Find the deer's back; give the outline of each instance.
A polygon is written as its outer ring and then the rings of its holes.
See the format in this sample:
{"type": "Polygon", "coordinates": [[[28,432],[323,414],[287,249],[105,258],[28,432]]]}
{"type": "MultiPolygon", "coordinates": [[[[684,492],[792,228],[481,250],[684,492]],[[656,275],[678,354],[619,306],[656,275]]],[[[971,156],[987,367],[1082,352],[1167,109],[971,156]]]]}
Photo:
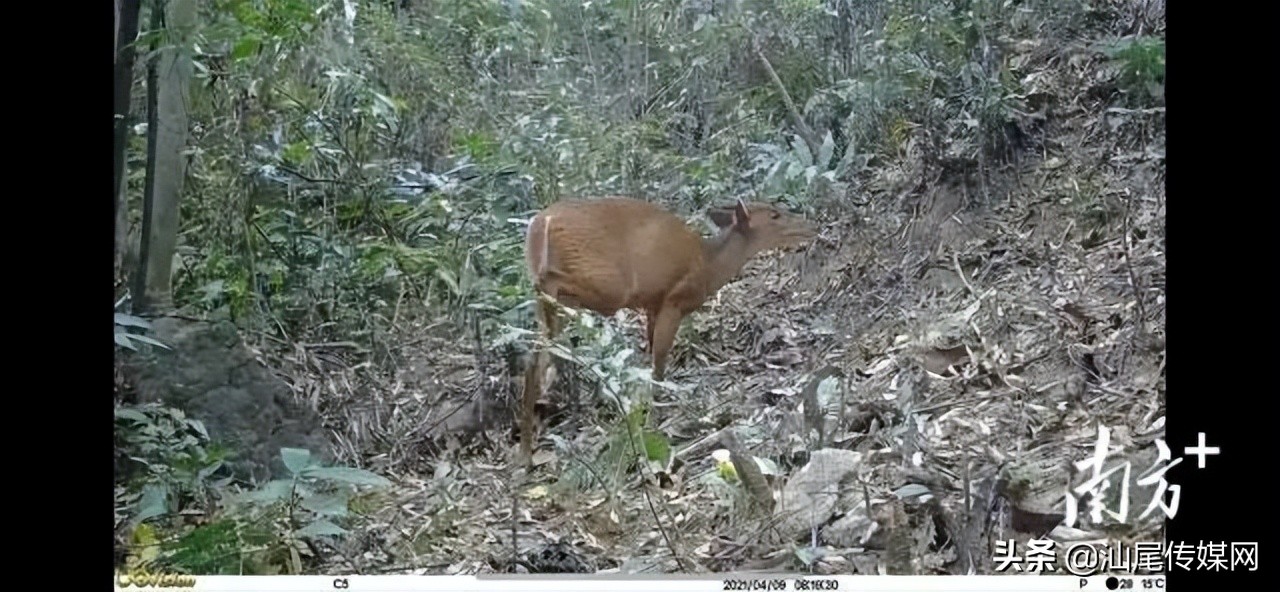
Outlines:
{"type": "Polygon", "coordinates": [[[678,217],[652,203],[626,198],[606,198],[595,200],[566,200],[555,203],[539,213],[531,223],[527,248],[530,270],[535,279],[548,272],[587,289],[578,292],[598,294],[604,302],[581,302],[584,307],[598,309],[639,308],[659,302],[675,284],[692,275],[700,275],[704,268],[701,238],[678,217]]]}

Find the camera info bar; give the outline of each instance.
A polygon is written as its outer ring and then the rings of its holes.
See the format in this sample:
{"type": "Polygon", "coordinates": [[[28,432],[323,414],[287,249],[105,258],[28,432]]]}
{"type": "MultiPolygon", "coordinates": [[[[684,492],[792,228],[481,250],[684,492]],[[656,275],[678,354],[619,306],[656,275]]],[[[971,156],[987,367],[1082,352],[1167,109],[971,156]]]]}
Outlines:
{"type": "Polygon", "coordinates": [[[1164,590],[1166,576],[1093,576],[1083,577],[1059,575],[925,576],[796,576],[760,574],[700,576],[544,575],[418,576],[400,575],[296,576],[221,576],[143,575],[116,575],[114,583],[116,591],[161,590],[204,592],[466,592],[474,591],[647,592],[657,589],[663,592],[834,591],[938,591],[959,592],[974,591],[1047,592],[1125,590],[1164,590]]]}

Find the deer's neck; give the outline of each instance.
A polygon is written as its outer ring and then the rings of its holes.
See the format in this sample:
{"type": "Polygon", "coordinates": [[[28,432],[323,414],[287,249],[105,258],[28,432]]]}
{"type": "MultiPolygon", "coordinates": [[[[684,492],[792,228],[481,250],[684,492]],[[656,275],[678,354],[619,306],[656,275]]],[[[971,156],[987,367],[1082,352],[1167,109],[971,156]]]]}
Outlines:
{"type": "Polygon", "coordinates": [[[755,254],[747,237],[740,232],[729,231],[713,237],[704,238],[702,245],[708,273],[707,294],[713,294],[735,277],[746,263],[755,254]]]}

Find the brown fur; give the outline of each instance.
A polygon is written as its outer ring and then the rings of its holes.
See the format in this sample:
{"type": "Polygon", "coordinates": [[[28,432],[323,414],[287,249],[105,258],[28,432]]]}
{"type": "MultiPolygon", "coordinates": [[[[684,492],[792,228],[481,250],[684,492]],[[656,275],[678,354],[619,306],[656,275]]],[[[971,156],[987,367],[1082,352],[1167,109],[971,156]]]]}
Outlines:
{"type": "MultiPolygon", "coordinates": [[[[653,378],[661,381],[679,323],[734,277],[750,258],[761,251],[800,244],[815,236],[812,227],[803,219],[761,202],[709,210],[708,215],[721,230],[715,237],[703,238],[677,216],[651,203],[629,198],[613,197],[592,200],[564,200],[547,207],[532,219],[527,237],[526,255],[530,277],[539,296],[536,308],[545,339],[554,339],[562,328],[555,303],[608,316],[623,308],[642,312],[646,318],[646,340],[653,359],[653,378]]],[[[549,359],[547,353],[539,348],[526,374],[522,410],[521,448],[527,460],[532,448],[534,408],[549,359]]]]}

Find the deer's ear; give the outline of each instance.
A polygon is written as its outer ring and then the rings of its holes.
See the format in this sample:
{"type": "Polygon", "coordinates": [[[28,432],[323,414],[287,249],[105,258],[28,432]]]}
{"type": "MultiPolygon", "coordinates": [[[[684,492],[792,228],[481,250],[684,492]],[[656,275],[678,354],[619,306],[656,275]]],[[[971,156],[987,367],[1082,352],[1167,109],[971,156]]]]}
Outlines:
{"type": "Polygon", "coordinates": [[[735,214],[737,218],[737,222],[745,229],[749,226],[750,218],[750,214],[745,203],[739,198],[735,207],[735,214]]]}
{"type": "Polygon", "coordinates": [[[708,216],[717,227],[724,229],[733,226],[735,219],[735,211],[727,208],[715,208],[708,211],[708,216]]]}

